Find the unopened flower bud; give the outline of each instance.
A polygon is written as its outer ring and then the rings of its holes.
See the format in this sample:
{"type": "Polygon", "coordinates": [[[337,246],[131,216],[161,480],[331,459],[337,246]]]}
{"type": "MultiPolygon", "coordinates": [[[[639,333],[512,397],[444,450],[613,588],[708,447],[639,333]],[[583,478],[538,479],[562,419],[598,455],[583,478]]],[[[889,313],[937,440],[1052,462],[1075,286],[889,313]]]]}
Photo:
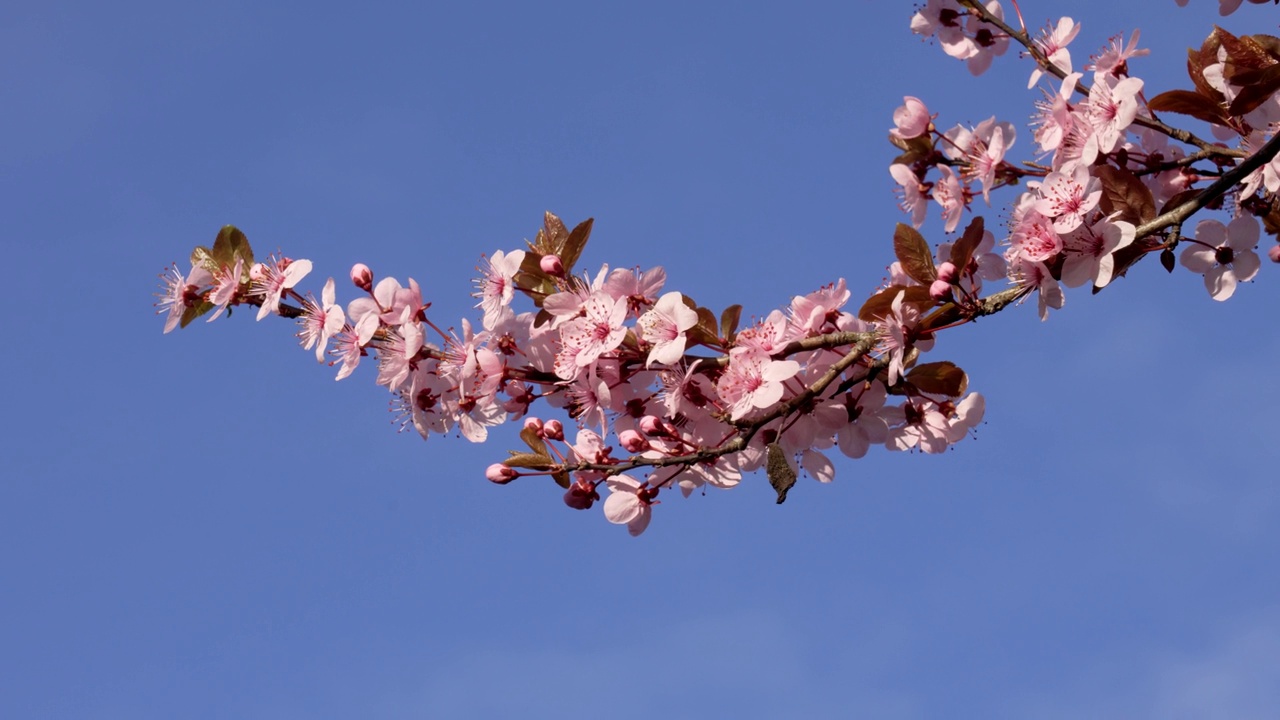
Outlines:
{"type": "Polygon", "coordinates": [[[540,418],[529,416],[531,417],[526,417],[523,423],[523,429],[527,430],[531,429],[540,434],[543,432],[543,422],[540,418]]]}
{"type": "Polygon", "coordinates": [[[949,299],[952,293],[951,285],[941,279],[939,279],[930,284],[929,291],[930,297],[937,301],[941,301],[949,299]]]}
{"type": "Polygon", "coordinates": [[[628,429],[619,434],[619,439],[623,447],[629,452],[634,454],[642,452],[650,448],[650,444],[646,438],[634,429],[628,429]]]}
{"type": "Polygon", "coordinates": [[[357,263],[351,267],[350,278],[354,285],[365,292],[371,291],[373,284],[373,274],[370,268],[366,265],[362,263],[357,263]]]}
{"type": "Polygon", "coordinates": [[[564,441],[564,434],[562,422],[552,419],[547,421],[543,424],[542,433],[544,438],[553,440],[564,441]]]}
{"type": "Polygon", "coordinates": [[[957,267],[949,261],[946,261],[937,267],[937,279],[950,284],[956,282],[957,272],[957,267]]]}
{"type": "Polygon", "coordinates": [[[1268,257],[1272,262],[1280,263],[1280,244],[1272,246],[1268,251],[1268,257]]]}
{"type": "Polygon", "coordinates": [[[507,484],[519,476],[519,473],[514,469],[502,463],[493,463],[486,470],[486,477],[492,482],[499,484],[507,484]]]}
{"type": "Polygon", "coordinates": [[[267,268],[265,264],[261,263],[255,263],[250,270],[250,277],[251,281],[260,282],[266,279],[267,273],[267,268]]]}
{"type": "Polygon", "coordinates": [[[564,268],[563,263],[559,256],[554,254],[543,255],[539,262],[540,269],[545,273],[553,277],[563,277],[564,273],[564,268]]]}
{"type": "Polygon", "coordinates": [[[640,419],[639,426],[642,432],[649,436],[658,437],[664,437],[668,435],[667,427],[661,418],[651,415],[647,415],[640,419]]]}
{"type": "Polygon", "coordinates": [[[595,501],[600,499],[593,483],[580,479],[573,483],[565,493],[563,499],[566,505],[572,508],[582,510],[589,509],[595,501]]]}

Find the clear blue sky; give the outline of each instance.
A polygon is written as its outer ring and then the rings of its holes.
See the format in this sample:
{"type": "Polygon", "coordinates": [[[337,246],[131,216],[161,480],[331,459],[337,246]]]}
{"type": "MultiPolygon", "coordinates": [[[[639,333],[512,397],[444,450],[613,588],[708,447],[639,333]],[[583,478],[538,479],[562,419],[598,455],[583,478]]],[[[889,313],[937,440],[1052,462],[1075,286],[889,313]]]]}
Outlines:
{"type": "MultiPolygon", "coordinates": [[[[0,184],[7,318],[0,476],[0,716],[7,718],[934,718],[1264,718],[1280,708],[1280,510],[1275,266],[1225,304],[1212,303],[1197,276],[1147,263],[1094,298],[1080,291],[1045,325],[1028,306],[942,337],[935,355],[962,363],[989,404],[980,435],[940,457],[875,452],[863,461],[840,460],[834,485],[804,481],[779,508],[762,476],[733,491],[669,499],[639,540],[592,512],[569,511],[549,483],[488,484],[481,472],[510,445],[398,434],[369,371],[341,383],[295,344],[292,325],[241,316],[165,336],[151,306],[156,274],[230,222],[242,226],[257,249],[313,259],[312,289],[361,260],[383,274],[417,277],[443,323],[471,314],[470,282],[480,253],[519,247],[547,210],[597,223],[583,267],[664,265],[675,288],[714,308],[738,301],[758,315],[842,275],[861,299],[884,277],[896,211],[884,137],[904,93],[924,98],[944,126],[998,115],[1020,126],[1013,157],[1028,158],[1029,66],[1008,55],[981,79],[908,33],[909,3],[650,3],[618,10],[595,3],[9,3],[0,14],[0,184]]],[[[1184,54],[1217,20],[1232,30],[1276,32],[1275,6],[1250,6],[1221,22],[1213,2],[1025,1],[1024,14],[1037,26],[1068,6],[1085,25],[1074,46],[1078,66],[1113,33],[1138,27],[1154,55],[1133,65],[1153,91],[1185,86],[1184,54]]],[[[932,213],[925,236],[944,239],[932,213]]]]}

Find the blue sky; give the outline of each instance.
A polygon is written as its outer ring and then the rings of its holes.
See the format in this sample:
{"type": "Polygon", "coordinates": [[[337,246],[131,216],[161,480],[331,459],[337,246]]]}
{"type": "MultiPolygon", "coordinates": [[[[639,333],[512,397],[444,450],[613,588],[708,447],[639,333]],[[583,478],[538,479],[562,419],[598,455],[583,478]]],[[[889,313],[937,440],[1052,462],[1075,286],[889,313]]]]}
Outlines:
{"type": "MultiPolygon", "coordinates": [[[[896,221],[886,132],[903,94],[922,97],[944,127],[997,115],[1020,126],[1014,157],[1028,158],[1029,66],[1008,55],[980,79],[907,32],[908,3],[652,4],[620,10],[594,3],[515,4],[49,3],[13,3],[0,12],[0,168],[11,350],[3,355],[5,432],[0,442],[0,716],[19,718],[983,717],[992,718],[1272,717],[1280,701],[1280,495],[1274,409],[1280,399],[1274,265],[1225,304],[1211,302],[1198,277],[1145,264],[1095,297],[1075,291],[1047,324],[1023,307],[942,337],[933,355],[961,363],[989,408],[978,436],[940,457],[875,452],[863,461],[840,460],[832,486],[803,480],[780,508],[762,476],[734,490],[665,501],[639,540],[592,512],[568,511],[548,482],[486,483],[482,470],[510,445],[398,434],[370,372],[340,383],[295,344],[292,325],[241,316],[164,336],[151,307],[156,273],[235,222],[262,254],[275,249],[316,262],[310,289],[361,260],[380,273],[418,278],[442,323],[471,315],[470,283],[479,254],[519,247],[547,211],[597,224],[582,267],[665,265],[669,284],[713,308],[739,301],[758,315],[841,276],[864,298],[884,277],[896,221]]],[[[1070,2],[1084,29],[1074,45],[1078,65],[1113,33],[1139,27],[1154,56],[1133,64],[1151,91],[1186,86],[1183,55],[1216,21],[1237,32],[1276,31],[1275,7],[1253,5],[1222,21],[1214,4],[1070,2]]],[[[1039,25],[1067,4],[1027,1],[1027,22],[1039,25]]],[[[935,213],[922,230],[934,242],[944,239],[935,213]]]]}

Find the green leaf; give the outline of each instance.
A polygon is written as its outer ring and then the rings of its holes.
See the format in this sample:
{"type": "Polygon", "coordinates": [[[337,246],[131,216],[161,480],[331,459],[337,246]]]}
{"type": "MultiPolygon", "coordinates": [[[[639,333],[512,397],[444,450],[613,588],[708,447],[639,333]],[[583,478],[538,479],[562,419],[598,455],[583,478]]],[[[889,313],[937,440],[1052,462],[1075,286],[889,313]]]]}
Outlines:
{"type": "Polygon", "coordinates": [[[966,373],[952,362],[948,361],[941,361],[921,364],[914,367],[906,374],[906,381],[913,385],[921,391],[933,395],[952,397],[959,397],[964,394],[967,388],[968,379],[966,373]]]}
{"type": "Polygon", "coordinates": [[[777,504],[782,504],[785,500],[790,489],[796,484],[797,474],[788,461],[786,453],[777,442],[767,445],[766,471],[770,483],[777,493],[777,504]]]}
{"type": "Polygon", "coordinates": [[[180,320],[180,328],[184,328],[193,321],[213,309],[216,306],[207,301],[202,299],[194,305],[185,308],[180,320]]]}
{"type": "Polygon", "coordinates": [[[569,472],[564,470],[552,473],[552,477],[557,484],[561,487],[567,489],[570,487],[571,482],[569,472]]]}
{"type": "Polygon", "coordinates": [[[529,427],[525,427],[519,434],[520,438],[526,443],[534,453],[549,458],[549,454],[542,438],[536,429],[529,427]]]}
{"type": "Polygon", "coordinates": [[[934,145],[932,137],[927,134],[906,140],[889,135],[889,142],[904,152],[893,160],[891,164],[899,164],[912,165],[920,161],[930,158],[934,152],[934,145]]]}
{"type": "Polygon", "coordinates": [[[513,451],[508,451],[512,454],[502,462],[511,467],[516,467],[535,470],[550,470],[554,464],[548,456],[535,453],[517,453],[513,451]]]}
{"type": "Polygon", "coordinates": [[[216,261],[213,259],[212,252],[209,248],[202,246],[196,246],[191,253],[190,260],[193,267],[202,267],[212,274],[217,272],[220,269],[216,261]]]}
{"type": "Polygon", "coordinates": [[[922,235],[911,226],[901,223],[897,223],[894,234],[894,245],[895,253],[906,274],[914,280],[926,286],[938,278],[930,249],[922,235]]]}
{"type": "Polygon", "coordinates": [[[1118,219],[1131,223],[1136,226],[1145,223],[1156,216],[1154,197],[1146,185],[1128,170],[1108,165],[1103,165],[1093,169],[1096,176],[1100,179],[1103,192],[1099,204],[1106,215],[1118,215],[1118,219]]]}
{"type": "Polygon", "coordinates": [[[211,252],[213,258],[218,263],[219,267],[233,267],[238,259],[244,259],[242,273],[246,278],[254,263],[254,257],[246,236],[236,227],[232,225],[226,225],[219,232],[211,252]]]}

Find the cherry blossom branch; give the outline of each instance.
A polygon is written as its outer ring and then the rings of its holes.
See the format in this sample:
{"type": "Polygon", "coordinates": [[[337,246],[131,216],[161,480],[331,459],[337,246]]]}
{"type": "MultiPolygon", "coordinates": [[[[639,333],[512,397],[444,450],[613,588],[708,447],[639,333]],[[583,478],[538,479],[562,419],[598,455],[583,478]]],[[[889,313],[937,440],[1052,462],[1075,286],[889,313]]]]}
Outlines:
{"type": "Polygon", "coordinates": [[[1280,134],[1277,134],[1255,153],[1244,160],[1187,201],[1139,226],[1135,229],[1135,238],[1145,237],[1172,226],[1179,226],[1194,214],[1220,198],[1254,172],[1258,170],[1275,158],[1280,151],[1280,134]]]}
{"type": "MultiPolygon", "coordinates": [[[[997,28],[1024,47],[1028,53],[1043,70],[1063,81],[1068,77],[1068,73],[1051,62],[1041,49],[1034,42],[1027,31],[1016,30],[986,8],[980,0],[956,0],[959,4],[968,8],[970,12],[981,20],[997,28]]],[[[1183,143],[1196,146],[1202,151],[1222,156],[1238,158],[1245,157],[1247,153],[1206,141],[1187,130],[1170,126],[1153,117],[1138,116],[1133,120],[1134,124],[1154,130],[1183,143]]],[[[1091,89],[1087,84],[1077,81],[1074,92],[1088,96],[1091,89]]]]}
{"type": "Polygon", "coordinates": [[[634,457],[620,463],[608,464],[585,462],[563,465],[562,469],[570,471],[594,471],[609,476],[644,467],[664,467],[676,465],[689,465],[706,462],[745,450],[752,439],[765,425],[789,415],[819,395],[847,369],[862,359],[875,347],[877,333],[838,333],[827,336],[820,336],[793,343],[776,355],[781,357],[801,350],[788,351],[795,345],[806,345],[808,350],[826,348],[833,339],[845,340],[841,345],[852,343],[850,350],[828,369],[820,378],[791,400],[777,404],[771,410],[748,422],[736,423],[737,435],[720,446],[713,448],[705,448],[682,455],[653,458],[634,457]]]}

